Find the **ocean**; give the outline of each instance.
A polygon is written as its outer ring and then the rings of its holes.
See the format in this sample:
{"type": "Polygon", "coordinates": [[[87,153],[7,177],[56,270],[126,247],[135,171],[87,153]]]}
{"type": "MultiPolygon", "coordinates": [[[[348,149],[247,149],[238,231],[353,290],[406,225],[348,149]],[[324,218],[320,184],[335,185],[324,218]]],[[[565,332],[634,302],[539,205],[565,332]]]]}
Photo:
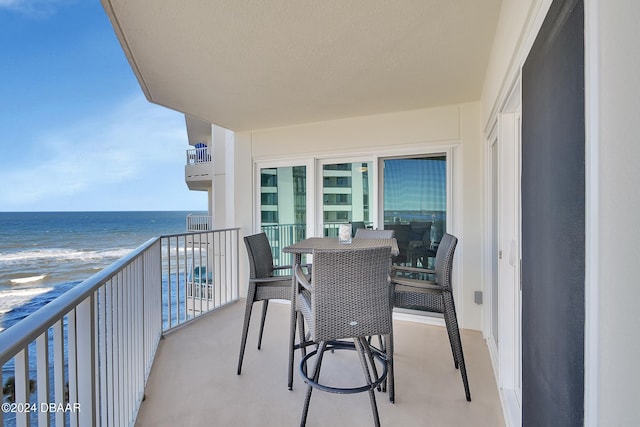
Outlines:
{"type": "Polygon", "coordinates": [[[151,238],[160,235],[186,232],[186,215],[194,212],[161,211],[153,212],[0,212],[0,331],[4,330],[57,297],[82,281],[130,252],[151,238]]]}

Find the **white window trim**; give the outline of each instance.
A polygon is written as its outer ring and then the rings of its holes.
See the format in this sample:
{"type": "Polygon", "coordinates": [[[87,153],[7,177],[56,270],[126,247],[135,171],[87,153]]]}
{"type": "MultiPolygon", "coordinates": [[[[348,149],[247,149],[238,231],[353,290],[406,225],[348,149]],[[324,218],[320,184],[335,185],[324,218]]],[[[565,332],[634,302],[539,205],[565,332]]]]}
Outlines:
{"type": "MultiPolygon", "coordinates": [[[[304,157],[299,157],[254,160],[254,229],[258,229],[261,222],[260,213],[260,169],[267,168],[298,166],[307,166],[307,236],[317,236],[322,234],[323,215],[322,210],[322,201],[318,199],[322,194],[322,165],[335,163],[372,162],[374,188],[372,192],[372,203],[374,207],[372,214],[374,224],[379,227],[383,209],[381,196],[382,176],[380,169],[381,160],[391,158],[416,157],[443,154],[447,157],[446,179],[447,183],[447,232],[463,240],[462,219],[463,182],[462,159],[463,150],[460,139],[426,142],[386,148],[378,148],[374,151],[368,150],[349,150],[339,153],[310,153],[304,157]]],[[[456,250],[455,265],[456,273],[453,277],[454,297],[456,301],[460,327],[464,327],[464,302],[462,285],[464,281],[462,268],[464,256],[463,245],[459,244],[456,250]]],[[[398,311],[393,318],[423,323],[444,326],[444,321],[438,317],[426,316],[410,311],[398,311]]]]}

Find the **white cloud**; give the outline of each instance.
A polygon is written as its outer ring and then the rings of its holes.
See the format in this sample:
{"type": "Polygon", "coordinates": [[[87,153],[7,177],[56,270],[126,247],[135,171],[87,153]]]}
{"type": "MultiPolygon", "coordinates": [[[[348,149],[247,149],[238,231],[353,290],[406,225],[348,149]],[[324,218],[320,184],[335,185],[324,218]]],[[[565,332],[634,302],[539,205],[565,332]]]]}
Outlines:
{"type": "Polygon", "coordinates": [[[47,16],[55,12],[57,7],[62,4],[67,4],[75,0],[0,0],[0,9],[6,9],[19,12],[36,17],[47,16]]]}
{"type": "MultiPolygon", "coordinates": [[[[183,115],[149,103],[142,96],[123,101],[105,116],[85,118],[60,130],[43,130],[41,136],[31,144],[38,147],[36,154],[21,164],[5,165],[0,174],[0,210],[107,210],[110,205],[118,205],[117,209],[142,209],[150,203],[170,209],[175,208],[166,189],[183,192],[182,196],[176,196],[174,202],[189,196],[184,179],[185,151],[188,147],[183,115]],[[134,203],[138,199],[142,206],[121,206],[122,203],[134,203]],[[152,201],[145,203],[145,197],[152,201]]],[[[193,208],[186,205],[183,209],[193,208]]]]}

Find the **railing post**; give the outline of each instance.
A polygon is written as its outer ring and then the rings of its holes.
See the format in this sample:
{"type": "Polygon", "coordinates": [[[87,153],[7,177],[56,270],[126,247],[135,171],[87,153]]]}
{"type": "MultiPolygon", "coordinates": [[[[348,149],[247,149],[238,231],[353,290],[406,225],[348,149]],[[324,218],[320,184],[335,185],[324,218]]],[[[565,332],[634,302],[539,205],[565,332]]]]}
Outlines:
{"type": "MultiPolygon", "coordinates": [[[[95,294],[93,293],[79,304],[76,312],[77,320],[76,324],[77,332],[77,368],[79,374],[77,378],[78,384],[78,406],[70,409],[78,409],[78,424],[81,426],[96,426],[95,363],[96,358],[95,349],[95,306],[94,302],[95,294]]],[[[71,406],[75,402],[70,402],[71,406]]]]}
{"type": "MultiPolygon", "coordinates": [[[[28,347],[26,347],[15,356],[14,396],[15,398],[15,403],[23,405],[29,402],[30,387],[29,380],[28,347]]],[[[28,427],[30,424],[29,411],[16,411],[16,423],[17,427],[28,427]]]]}
{"type": "MultiPolygon", "coordinates": [[[[40,404],[47,403],[49,402],[49,388],[50,382],[48,366],[49,358],[48,340],[49,334],[47,330],[36,339],[37,363],[37,399],[40,404]]],[[[49,413],[40,409],[40,406],[38,409],[38,427],[47,427],[50,425],[49,418],[49,413]]]]}

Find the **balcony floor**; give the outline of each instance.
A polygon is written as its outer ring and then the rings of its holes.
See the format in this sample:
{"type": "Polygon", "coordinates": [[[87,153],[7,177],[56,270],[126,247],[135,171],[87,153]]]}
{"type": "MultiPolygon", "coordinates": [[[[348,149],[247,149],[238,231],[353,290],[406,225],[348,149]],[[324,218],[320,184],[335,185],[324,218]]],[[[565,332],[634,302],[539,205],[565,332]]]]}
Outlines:
{"type": "MultiPolygon", "coordinates": [[[[255,304],[241,376],[236,375],[241,326],[245,303],[237,303],[206,316],[169,334],[161,341],[135,426],[200,426],[204,425],[265,426],[293,426],[299,424],[306,388],[295,368],[293,391],[287,389],[288,334],[289,305],[272,303],[269,307],[262,349],[256,349],[261,304],[255,304]]],[[[395,344],[396,404],[390,404],[386,393],[375,392],[382,426],[503,426],[504,422],[497,389],[490,363],[487,347],[479,331],[462,331],[462,337],[473,402],[466,402],[460,374],[454,367],[445,328],[395,320],[394,324],[395,344]]],[[[340,395],[313,390],[307,426],[332,425],[369,426],[373,424],[368,394],[340,395]]],[[[361,370],[354,351],[337,351],[326,355],[321,378],[334,374],[343,379],[353,377],[357,385],[362,384],[361,370]],[[335,365],[338,360],[344,369],[335,365]]]]}

